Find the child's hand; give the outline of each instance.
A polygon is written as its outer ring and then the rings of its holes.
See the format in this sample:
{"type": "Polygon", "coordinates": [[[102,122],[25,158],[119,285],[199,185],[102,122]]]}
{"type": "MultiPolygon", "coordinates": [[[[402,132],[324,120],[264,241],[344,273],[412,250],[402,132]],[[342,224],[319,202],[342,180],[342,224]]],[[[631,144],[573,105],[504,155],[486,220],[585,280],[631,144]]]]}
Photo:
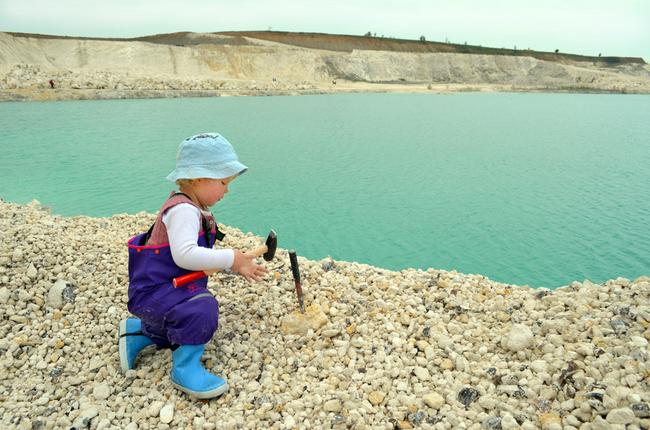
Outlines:
{"type": "Polygon", "coordinates": [[[254,262],[254,256],[242,252],[238,250],[234,250],[235,255],[232,270],[245,278],[249,281],[260,281],[267,270],[266,268],[254,262]]]}

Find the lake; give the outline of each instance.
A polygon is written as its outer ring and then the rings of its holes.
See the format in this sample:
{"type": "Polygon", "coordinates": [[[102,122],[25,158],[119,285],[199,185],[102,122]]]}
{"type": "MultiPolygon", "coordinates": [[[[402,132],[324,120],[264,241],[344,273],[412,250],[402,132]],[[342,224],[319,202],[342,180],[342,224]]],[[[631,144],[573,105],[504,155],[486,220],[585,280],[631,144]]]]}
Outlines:
{"type": "Polygon", "coordinates": [[[229,139],[250,171],[231,184],[229,195],[212,209],[218,221],[265,237],[271,227],[277,231],[282,248],[295,248],[299,254],[315,260],[328,256],[397,270],[410,267],[442,269],[481,274],[500,282],[552,288],[587,278],[597,283],[621,276],[629,278],[650,274],[650,95],[483,93],[450,94],[351,94],[308,96],[0,103],[0,198],[22,204],[36,198],[56,214],[106,216],[118,213],[155,212],[174,185],[164,178],[173,169],[178,145],[186,136],[216,130],[229,139]]]}

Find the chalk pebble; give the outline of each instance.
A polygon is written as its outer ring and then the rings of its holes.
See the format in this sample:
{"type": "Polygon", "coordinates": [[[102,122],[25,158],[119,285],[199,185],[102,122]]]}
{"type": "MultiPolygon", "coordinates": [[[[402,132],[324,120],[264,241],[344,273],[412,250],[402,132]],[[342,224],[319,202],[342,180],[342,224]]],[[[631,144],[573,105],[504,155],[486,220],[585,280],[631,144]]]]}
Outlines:
{"type": "Polygon", "coordinates": [[[174,406],[170,404],[165,404],[160,410],[160,419],[161,423],[165,424],[169,424],[173,419],[174,415],[174,406]]]}
{"type": "MultiPolygon", "coordinates": [[[[207,284],[220,303],[219,329],[206,347],[201,361],[207,370],[228,379],[230,389],[218,399],[203,401],[188,397],[170,384],[171,350],[146,348],[138,358],[135,370],[120,372],[116,333],[119,321],[129,315],[127,307],[128,272],[125,243],[132,234],[146,230],[156,218],[153,214],[119,214],[106,218],[52,216],[38,205],[16,205],[0,201],[0,230],[11,238],[0,243],[0,366],[11,395],[4,396],[0,428],[116,428],[134,430],[152,428],[345,428],[353,425],[362,428],[499,428],[546,429],[577,428],[587,424],[601,428],[648,427],[650,395],[646,386],[648,343],[650,336],[650,278],[614,279],[598,285],[583,280],[552,291],[497,283],[485,277],[435,269],[391,271],[362,264],[327,259],[319,261],[300,259],[306,314],[298,312],[292,276],[287,267],[287,250],[278,248],[272,274],[257,284],[230,273],[213,274],[207,284]]],[[[265,240],[223,225],[226,237],[220,246],[248,250],[265,240]]]]}

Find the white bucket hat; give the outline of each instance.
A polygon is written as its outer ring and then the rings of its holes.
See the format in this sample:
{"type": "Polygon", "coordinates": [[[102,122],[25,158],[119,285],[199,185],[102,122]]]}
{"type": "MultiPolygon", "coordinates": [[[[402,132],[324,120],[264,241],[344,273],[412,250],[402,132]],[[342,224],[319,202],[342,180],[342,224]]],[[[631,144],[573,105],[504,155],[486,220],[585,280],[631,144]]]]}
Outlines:
{"type": "Polygon", "coordinates": [[[176,156],[176,168],[166,178],[173,182],[179,179],[194,179],[203,178],[222,179],[240,175],[249,169],[239,161],[232,145],[224,137],[217,133],[202,133],[188,138],[181,142],[176,156]]]}

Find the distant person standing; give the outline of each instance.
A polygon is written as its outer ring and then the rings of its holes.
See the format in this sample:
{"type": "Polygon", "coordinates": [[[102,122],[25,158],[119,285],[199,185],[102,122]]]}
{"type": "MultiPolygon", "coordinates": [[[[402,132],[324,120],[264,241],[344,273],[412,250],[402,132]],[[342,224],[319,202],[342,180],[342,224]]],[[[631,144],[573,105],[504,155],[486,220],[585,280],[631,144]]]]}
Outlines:
{"type": "Polygon", "coordinates": [[[51,79],[50,78],[49,83],[50,86],[53,90],[55,86],[55,85],[54,81],[51,79]]]}

